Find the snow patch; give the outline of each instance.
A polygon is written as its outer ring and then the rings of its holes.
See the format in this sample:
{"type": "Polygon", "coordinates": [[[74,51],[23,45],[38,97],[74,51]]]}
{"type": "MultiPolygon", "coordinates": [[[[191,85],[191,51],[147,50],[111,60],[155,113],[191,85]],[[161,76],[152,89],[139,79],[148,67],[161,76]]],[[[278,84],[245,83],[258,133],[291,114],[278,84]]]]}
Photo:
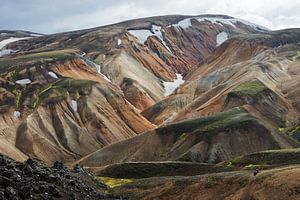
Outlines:
{"type": "Polygon", "coordinates": [[[59,79],[57,75],[53,72],[48,72],[48,74],[52,77],[56,79],[59,79]]]}
{"type": "Polygon", "coordinates": [[[235,28],[236,28],[237,23],[241,23],[251,27],[258,31],[268,31],[268,29],[264,27],[247,21],[242,19],[234,18],[224,19],[224,18],[206,17],[200,17],[196,19],[200,22],[206,20],[211,22],[212,23],[221,25],[226,24],[231,26],[235,28]]]}
{"type": "Polygon", "coordinates": [[[111,83],[112,83],[110,79],[105,75],[101,73],[100,73],[103,77],[104,79],[111,83]]]}
{"type": "Polygon", "coordinates": [[[170,48],[169,48],[164,40],[162,32],[164,31],[161,26],[153,25],[152,26],[152,32],[154,32],[154,35],[159,38],[162,43],[169,52],[171,52],[170,48]]]}
{"type": "Polygon", "coordinates": [[[19,111],[14,111],[14,115],[16,118],[20,118],[21,114],[19,111]]]}
{"type": "Polygon", "coordinates": [[[22,80],[17,80],[16,83],[19,84],[23,85],[30,84],[32,81],[29,79],[20,79],[22,80]]]}
{"type": "Polygon", "coordinates": [[[2,49],[7,45],[10,43],[15,42],[20,40],[24,40],[32,38],[33,37],[26,37],[20,38],[10,37],[10,38],[3,40],[0,42],[0,49],[2,49]]]}
{"type": "Polygon", "coordinates": [[[5,56],[3,55],[8,55],[14,52],[17,52],[11,49],[4,49],[6,45],[7,46],[10,43],[15,42],[21,40],[23,40],[31,38],[32,37],[26,37],[20,38],[10,37],[10,38],[0,41],[0,57],[5,56]]]}
{"type": "Polygon", "coordinates": [[[191,21],[192,18],[189,18],[182,20],[177,23],[178,24],[173,24],[169,26],[166,27],[168,27],[173,26],[178,28],[179,27],[184,28],[182,29],[187,29],[187,28],[192,26],[191,21]]]}
{"type": "Polygon", "coordinates": [[[153,25],[152,24],[151,30],[142,29],[138,30],[128,30],[130,31],[127,31],[133,35],[138,38],[141,43],[144,44],[148,38],[148,37],[152,36],[156,36],[161,42],[164,45],[167,50],[171,52],[170,48],[169,48],[164,40],[162,32],[164,31],[161,26],[153,25]]]}
{"type": "Polygon", "coordinates": [[[223,31],[224,32],[219,33],[216,38],[216,41],[217,45],[215,46],[219,46],[228,39],[228,34],[227,33],[223,31]]]}
{"type": "Polygon", "coordinates": [[[82,58],[87,64],[95,68],[96,68],[97,72],[101,75],[103,76],[103,78],[109,82],[111,82],[111,81],[108,77],[101,73],[101,66],[92,61],[87,58],[82,58]]]}
{"type": "Polygon", "coordinates": [[[167,96],[174,92],[176,89],[177,88],[186,81],[183,80],[183,78],[182,74],[180,74],[176,73],[176,80],[175,78],[173,82],[163,82],[164,90],[165,88],[164,95],[165,96],[167,96]]]}
{"type": "Polygon", "coordinates": [[[235,24],[232,23],[235,21],[232,21],[233,19],[216,18],[214,18],[216,17],[199,17],[195,19],[199,22],[208,21],[209,21],[214,24],[218,24],[222,26],[224,25],[222,24],[226,24],[231,26],[235,28],[236,28],[235,24]]]}
{"type": "Polygon", "coordinates": [[[119,47],[122,43],[122,40],[120,39],[117,40],[117,44],[119,47]]]}
{"type": "Polygon", "coordinates": [[[187,18],[185,19],[180,21],[176,24],[173,24],[166,27],[170,27],[171,26],[176,27],[180,27],[184,29],[188,29],[187,28],[192,26],[191,21],[191,19],[195,19],[199,22],[209,21],[209,22],[223,26],[224,24],[229,25],[235,28],[237,23],[242,23],[246,25],[250,26],[258,31],[266,31],[270,30],[264,27],[247,21],[242,19],[232,18],[227,18],[209,17],[203,17],[199,16],[201,17],[187,18]]]}
{"type": "Polygon", "coordinates": [[[30,36],[37,37],[44,36],[41,34],[35,33],[31,33],[30,36]]]}
{"type": "Polygon", "coordinates": [[[98,73],[103,76],[103,78],[109,82],[111,82],[111,81],[107,76],[102,73],[101,72],[101,66],[95,63],[96,68],[98,73]]]}
{"type": "Polygon", "coordinates": [[[4,50],[0,50],[0,57],[5,56],[3,55],[8,55],[16,51],[12,50],[13,49],[2,49],[4,50]]]}
{"type": "Polygon", "coordinates": [[[142,30],[129,30],[128,32],[133,35],[143,44],[144,44],[148,37],[152,36],[153,35],[150,30],[140,29],[142,30]]]}
{"type": "Polygon", "coordinates": [[[71,104],[72,108],[74,112],[77,112],[78,110],[78,106],[77,101],[73,100],[72,99],[71,104]]]}
{"type": "Polygon", "coordinates": [[[181,21],[178,23],[178,27],[179,26],[185,29],[191,26],[192,26],[191,21],[191,19],[186,19],[181,21]]]}

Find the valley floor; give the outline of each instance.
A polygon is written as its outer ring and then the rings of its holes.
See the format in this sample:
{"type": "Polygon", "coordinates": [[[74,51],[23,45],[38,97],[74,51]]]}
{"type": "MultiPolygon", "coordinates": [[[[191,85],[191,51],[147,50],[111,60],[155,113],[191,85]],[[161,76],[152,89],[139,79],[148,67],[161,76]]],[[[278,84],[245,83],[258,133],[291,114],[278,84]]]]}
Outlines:
{"type": "Polygon", "coordinates": [[[295,200],[300,198],[300,165],[288,165],[290,166],[279,167],[272,169],[261,171],[257,176],[253,176],[252,170],[245,170],[229,172],[225,172],[193,176],[156,177],[140,179],[131,179],[126,183],[110,189],[110,192],[127,196],[133,199],[185,199],[214,200],[219,199],[236,200],[240,199],[247,200],[253,199],[268,200],[281,200],[286,199],[295,200]]]}

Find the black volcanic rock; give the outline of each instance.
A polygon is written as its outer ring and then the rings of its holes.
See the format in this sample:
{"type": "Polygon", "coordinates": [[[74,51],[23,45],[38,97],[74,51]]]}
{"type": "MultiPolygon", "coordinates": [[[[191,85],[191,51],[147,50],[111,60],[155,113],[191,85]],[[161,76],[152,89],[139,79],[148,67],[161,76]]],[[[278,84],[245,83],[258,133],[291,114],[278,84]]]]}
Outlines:
{"type": "Polygon", "coordinates": [[[0,155],[0,200],[29,199],[107,199],[124,199],[123,197],[115,196],[109,196],[103,193],[107,187],[106,185],[99,181],[90,173],[78,166],[74,170],[70,170],[60,162],[56,161],[51,168],[38,161],[31,159],[29,159],[23,163],[17,162],[3,155],[0,155]]]}

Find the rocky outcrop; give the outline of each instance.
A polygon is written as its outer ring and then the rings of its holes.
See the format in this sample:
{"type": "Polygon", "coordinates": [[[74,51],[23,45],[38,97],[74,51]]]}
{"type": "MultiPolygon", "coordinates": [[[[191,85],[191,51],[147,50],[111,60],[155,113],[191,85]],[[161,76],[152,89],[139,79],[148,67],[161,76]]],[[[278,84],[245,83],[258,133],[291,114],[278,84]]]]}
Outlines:
{"type": "Polygon", "coordinates": [[[35,160],[29,159],[26,162],[22,163],[17,162],[5,156],[0,155],[0,166],[1,170],[0,177],[0,199],[5,199],[9,200],[20,199],[77,199],[123,199],[123,197],[119,196],[108,195],[103,192],[107,189],[107,186],[101,182],[97,180],[95,176],[84,170],[79,165],[71,171],[60,162],[55,162],[52,167],[48,167],[40,162],[35,160]]]}

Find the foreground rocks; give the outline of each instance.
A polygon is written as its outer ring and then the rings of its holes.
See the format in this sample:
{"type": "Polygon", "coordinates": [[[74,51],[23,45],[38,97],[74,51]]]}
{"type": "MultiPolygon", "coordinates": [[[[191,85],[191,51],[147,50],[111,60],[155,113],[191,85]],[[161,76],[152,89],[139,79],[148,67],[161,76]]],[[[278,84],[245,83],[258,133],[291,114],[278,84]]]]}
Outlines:
{"type": "Polygon", "coordinates": [[[70,170],[60,162],[56,161],[52,167],[48,167],[40,162],[35,160],[29,159],[26,162],[22,163],[17,162],[3,155],[0,155],[0,199],[12,200],[23,199],[77,199],[125,199],[119,196],[106,195],[103,191],[107,189],[107,186],[99,181],[91,174],[83,169],[79,166],[75,166],[73,170],[70,170]]]}

